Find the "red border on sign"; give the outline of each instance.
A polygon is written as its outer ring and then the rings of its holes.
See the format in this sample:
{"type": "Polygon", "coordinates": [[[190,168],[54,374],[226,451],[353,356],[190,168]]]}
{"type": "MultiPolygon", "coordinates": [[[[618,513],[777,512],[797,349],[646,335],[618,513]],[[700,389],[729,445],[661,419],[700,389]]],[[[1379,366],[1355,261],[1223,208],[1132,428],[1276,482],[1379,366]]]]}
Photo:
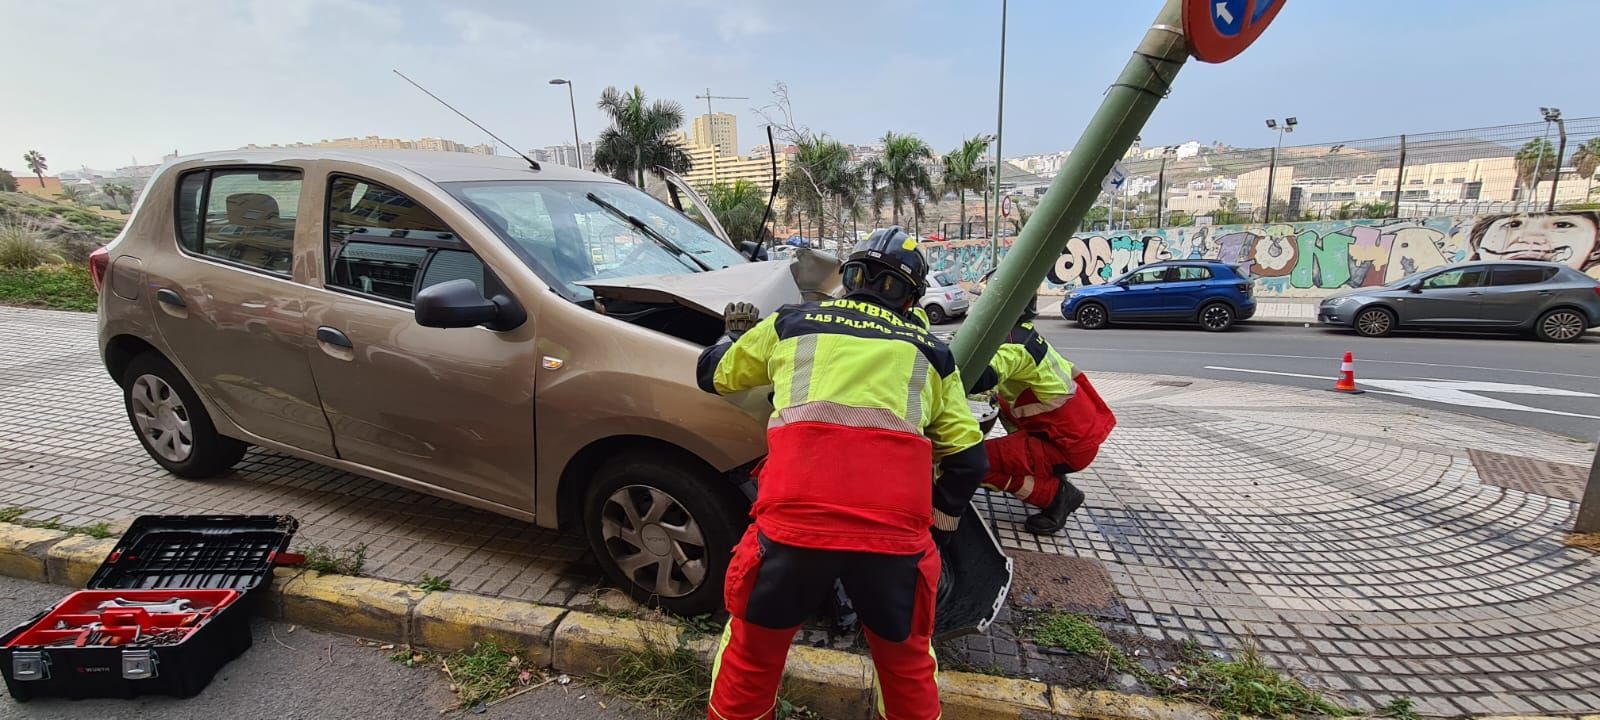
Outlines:
{"type": "Polygon", "coordinates": [[[1251,23],[1250,18],[1254,17],[1257,4],[1264,0],[1247,0],[1245,14],[1240,31],[1232,37],[1223,36],[1217,31],[1212,19],[1216,0],[1185,0],[1183,8],[1183,25],[1189,51],[1194,58],[1209,63],[1222,63],[1239,55],[1259,37],[1289,0],[1276,0],[1263,16],[1251,23]]]}

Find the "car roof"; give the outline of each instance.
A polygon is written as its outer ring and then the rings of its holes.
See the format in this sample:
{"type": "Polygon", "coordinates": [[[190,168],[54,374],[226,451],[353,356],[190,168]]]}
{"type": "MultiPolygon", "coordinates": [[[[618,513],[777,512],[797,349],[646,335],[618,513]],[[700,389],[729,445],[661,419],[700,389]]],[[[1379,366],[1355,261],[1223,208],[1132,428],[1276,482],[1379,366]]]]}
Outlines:
{"type": "Polygon", "coordinates": [[[1485,260],[1481,259],[1452,263],[1428,270],[1445,270],[1476,267],[1490,265],[1507,265],[1546,268],[1562,268],[1567,266],[1561,263],[1542,261],[1514,260],[1485,260]]]}
{"type": "Polygon", "coordinates": [[[1237,267],[1236,264],[1214,259],[1197,258],[1199,259],[1189,259],[1179,260],[1171,259],[1158,261],[1141,265],[1139,269],[1160,266],[1196,266],[1200,265],[1217,266],[1223,266],[1233,268],[1237,267]]]}
{"type": "Polygon", "coordinates": [[[356,150],[313,148],[276,148],[208,152],[176,158],[171,163],[240,164],[284,164],[320,160],[338,160],[415,173],[435,182],[516,180],[574,180],[618,183],[616,179],[596,173],[546,162],[536,172],[520,157],[426,150],[356,150]]]}

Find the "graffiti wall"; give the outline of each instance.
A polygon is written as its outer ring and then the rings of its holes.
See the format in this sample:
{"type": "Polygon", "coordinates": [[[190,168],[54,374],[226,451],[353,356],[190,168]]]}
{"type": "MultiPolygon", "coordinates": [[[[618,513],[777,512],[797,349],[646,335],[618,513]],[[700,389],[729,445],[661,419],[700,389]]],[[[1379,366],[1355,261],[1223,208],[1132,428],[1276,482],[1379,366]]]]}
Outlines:
{"type": "MultiPolygon", "coordinates": [[[[1104,233],[1083,233],[1073,236],[1040,291],[1049,294],[1084,285],[1102,284],[1143,264],[1168,259],[1215,259],[1244,267],[1255,280],[1257,297],[1319,297],[1341,289],[1382,285],[1423,270],[1462,260],[1538,260],[1563,263],[1600,279],[1600,212],[1576,211],[1552,213],[1386,220],[1346,220],[1297,223],[1170,228],[1104,233]]],[[[963,283],[974,284],[989,267],[987,239],[925,244],[933,269],[946,271],[963,283]]]]}

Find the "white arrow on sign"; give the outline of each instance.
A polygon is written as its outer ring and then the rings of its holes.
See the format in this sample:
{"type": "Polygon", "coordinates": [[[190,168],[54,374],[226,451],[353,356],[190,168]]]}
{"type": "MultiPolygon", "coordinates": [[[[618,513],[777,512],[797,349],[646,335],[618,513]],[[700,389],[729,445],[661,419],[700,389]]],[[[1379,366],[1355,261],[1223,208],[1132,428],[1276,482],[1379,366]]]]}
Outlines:
{"type": "MultiPolygon", "coordinates": [[[[1528,406],[1483,396],[1475,393],[1495,393],[1546,396],[1597,398],[1597,394],[1538,386],[1482,381],[1430,380],[1402,380],[1369,379],[1360,381],[1360,385],[1372,392],[1465,407],[1528,412],[1600,420],[1600,416],[1581,414],[1528,406]]],[[[1204,369],[1304,378],[1332,381],[1332,377],[1274,371],[1214,366],[1208,366],[1204,369]]]]}
{"type": "Polygon", "coordinates": [[[1222,2],[1218,2],[1215,6],[1217,16],[1223,20],[1226,23],[1231,25],[1235,20],[1227,8],[1226,3],[1222,2]]]}

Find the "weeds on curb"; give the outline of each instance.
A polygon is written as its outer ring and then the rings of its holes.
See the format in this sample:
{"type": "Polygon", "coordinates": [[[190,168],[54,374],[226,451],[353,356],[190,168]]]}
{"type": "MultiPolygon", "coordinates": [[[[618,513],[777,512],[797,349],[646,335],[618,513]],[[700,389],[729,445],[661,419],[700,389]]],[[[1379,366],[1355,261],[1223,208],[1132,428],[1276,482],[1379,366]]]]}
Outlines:
{"type": "MultiPolygon", "coordinates": [[[[520,658],[491,641],[477,643],[471,648],[443,658],[440,667],[451,682],[451,690],[456,694],[459,708],[469,708],[496,700],[532,683],[539,674],[520,658]]],[[[427,662],[426,654],[408,650],[404,651],[414,657],[419,654],[424,657],[418,662],[427,662]]]]}
{"type": "MultiPolygon", "coordinates": [[[[605,692],[656,710],[663,718],[704,718],[709,699],[712,677],[710,669],[687,645],[695,639],[706,635],[700,631],[714,624],[707,615],[689,620],[692,625],[679,629],[675,643],[668,636],[669,628],[642,624],[640,631],[640,649],[626,651],[615,659],[610,668],[598,675],[598,686],[605,692]]],[[[780,693],[775,715],[778,720],[808,720],[820,717],[804,706],[796,704],[780,693]]]]}
{"type": "MultiPolygon", "coordinates": [[[[1218,660],[1194,643],[1186,643],[1181,661],[1166,674],[1155,673],[1131,658],[1108,640],[1098,626],[1084,616],[1060,613],[1044,613],[1023,627],[1023,633],[1036,643],[1103,660],[1108,667],[1131,675],[1159,695],[1201,703],[1232,716],[1243,715],[1272,718],[1318,716],[1339,717],[1355,713],[1325,698],[1318,692],[1266,665],[1253,644],[1246,645],[1236,661],[1218,660]]],[[[1397,701],[1385,710],[1410,712],[1410,703],[1397,701]]],[[[1408,717],[1397,714],[1392,717],[1410,720],[1415,717],[1414,713],[1408,717]]]]}
{"type": "Polygon", "coordinates": [[[444,591],[449,591],[452,585],[451,580],[443,576],[435,576],[424,573],[418,583],[418,587],[425,592],[444,591]]]}
{"type": "Polygon", "coordinates": [[[1379,714],[1383,717],[1392,718],[1396,720],[1421,720],[1421,716],[1415,711],[1415,703],[1407,698],[1395,698],[1385,705],[1379,714]]]}
{"type": "Polygon", "coordinates": [[[112,537],[113,533],[108,522],[98,522],[90,525],[80,526],[67,525],[61,522],[61,517],[57,516],[44,521],[21,520],[23,515],[31,511],[31,508],[16,506],[0,509],[0,523],[7,523],[29,528],[64,531],[73,534],[87,535],[97,539],[112,537]]]}
{"type": "Polygon", "coordinates": [[[305,559],[304,568],[325,574],[359,575],[364,565],[367,549],[364,543],[351,546],[342,546],[335,548],[323,543],[318,543],[305,548],[303,552],[305,559]]]}
{"type": "Polygon", "coordinates": [[[436,658],[428,652],[408,646],[396,650],[389,658],[390,661],[412,668],[431,664],[436,658]]]}
{"type": "Polygon", "coordinates": [[[712,614],[703,614],[698,616],[682,619],[680,634],[686,641],[691,641],[706,637],[720,637],[723,630],[723,624],[718,622],[712,614]]]}

